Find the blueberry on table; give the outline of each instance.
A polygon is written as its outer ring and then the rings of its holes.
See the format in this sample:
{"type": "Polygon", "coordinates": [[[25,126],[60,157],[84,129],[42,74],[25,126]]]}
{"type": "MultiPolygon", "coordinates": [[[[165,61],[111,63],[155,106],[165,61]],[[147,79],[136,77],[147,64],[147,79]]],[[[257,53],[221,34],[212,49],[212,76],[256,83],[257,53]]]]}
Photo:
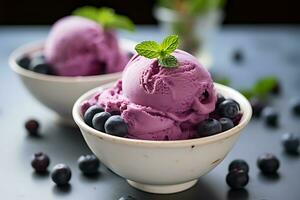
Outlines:
{"type": "Polygon", "coordinates": [[[106,133],[117,136],[122,137],[126,135],[127,135],[128,131],[128,127],[127,125],[121,116],[117,115],[113,115],[107,120],[104,126],[105,130],[106,133]]]}
{"type": "Polygon", "coordinates": [[[25,122],[25,127],[29,134],[33,136],[36,136],[38,134],[39,126],[40,126],[38,121],[34,119],[30,119],[25,122]]]}
{"type": "Polygon", "coordinates": [[[249,177],[248,173],[242,170],[233,170],[229,172],[226,177],[226,183],[233,189],[239,189],[243,188],[247,185],[249,181],[249,177]]]}
{"type": "Polygon", "coordinates": [[[299,145],[300,145],[300,141],[299,137],[298,137],[295,135],[291,133],[285,133],[282,137],[282,143],[284,148],[287,153],[296,154],[298,153],[299,145]]]}
{"type": "Polygon", "coordinates": [[[276,82],[271,91],[271,93],[275,95],[279,95],[281,92],[282,91],[281,86],[279,81],[276,81],[276,82]]]}
{"type": "Polygon", "coordinates": [[[235,62],[239,62],[243,61],[244,57],[242,50],[238,49],[234,51],[233,54],[233,59],[235,62]]]}
{"type": "Polygon", "coordinates": [[[292,112],[296,115],[300,116],[300,98],[295,98],[291,100],[291,106],[292,112]]]}
{"type": "Polygon", "coordinates": [[[240,108],[239,104],[235,101],[231,99],[226,99],[226,100],[219,104],[218,108],[218,112],[221,117],[233,118],[236,117],[236,116],[239,112],[240,108]]]}
{"type": "Polygon", "coordinates": [[[260,117],[263,110],[266,106],[266,104],[260,100],[256,98],[254,98],[250,100],[251,108],[252,106],[253,116],[257,118],[259,118],[260,117]]]}
{"type": "Polygon", "coordinates": [[[279,169],[280,165],[280,163],[278,159],[275,155],[268,153],[267,154],[261,155],[257,160],[257,165],[259,169],[260,169],[262,173],[267,175],[276,174],[278,169],[279,169]]]}
{"type": "Polygon", "coordinates": [[[247,173],[249,172],[249,166],[245,160],[239,159],[235,159],[237,160],[234,160],[230,163],[228,168],[229,172],[235,170],[242,170],[247,173]]]}
{"type": "Polygon", "coordinates": [[[63,164],[57,164],[53,169],[51,173],[51,177],[54,183],[56,183],[57,186],[62,186],[68,184],[71,178],[72,172],[71,174],[71,170],[67,165],[63,164]]]}
{"type": "Polygon", "coordinates": [[[92,154],[90,155],[83,155],[79,157],[78,162],[79,169],[81,170],[83,174],[88,175],[92,175],[98,173],[98,170],[100,166],[100,162],[96,156],[92,154]]]}
{"type": "Polygon", "coordinates": [[[95,114],[102,112],[104,112],[104,109],[101,107],[97,105],[92,105],[94,106],[89,107],[84,114],[84,120],[86,124],[92,127],[92,121],[95,114]]]}
{"type": "Polygon", "coordinates": [[[136,200],[134,197],[130,196],[124,196],[120,198],[118,199],[120,200],[136,200]]]}
{"type": "Polygon", "coordinates": [[[106,121],[107,121],[110,116],[111,118],[111,114],[107,112],[99,112],[101,113],[96,113],[93,118],[92,121],[93,128],[95,128],[95,129],[100,131],[105,132],[104,125],[106,121]]]}
{"type": "Polygon", "coordinates": [[[29,56],[25,56],[21,58],[16,62],[21,66],[21,67],[25,69],[29,69],[31,61],[30,57],[29,56]]]}
{"type": "Polygon", "coordinates": [[[223,132],[230,129],[234,127],[234,124],[232,120],[228,118],[220,118],[219,121],[222,127],[222,132],[223,132]]]}
{"type": "Polygon", "coordinates": [[[221,132],[222,131],[222,127],[219,121],[215,119],[209,118],[204,120],[197,125],[197,132],[200,137],[204,137],[214,135],[221,132]]]}
{"type": "Polygon", "coordinates": [[[278,120],[279,116],[278,112],[273,108],[271,107],[267,107],[265,108],[264,108],[262,112],[262,116],[266,124],[266,125],[274,127],[278,126],[278,120]]]}
{"type": "Polygon", "coordinates": [[[32,160],[31,161],[31,165],[35,170],[38,173],[42,173],[46,172],[48,167],[50,163],[50,160],[47,154],[40,152],[39,153],[35,153],[33,156],[32,160]]]}

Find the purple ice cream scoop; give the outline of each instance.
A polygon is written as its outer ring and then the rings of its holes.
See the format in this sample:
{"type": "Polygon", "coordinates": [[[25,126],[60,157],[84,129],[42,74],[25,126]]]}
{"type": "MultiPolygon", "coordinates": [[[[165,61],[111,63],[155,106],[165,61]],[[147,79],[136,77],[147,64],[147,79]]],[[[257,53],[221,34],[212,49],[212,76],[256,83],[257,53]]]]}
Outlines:
{"type": "Polygon", "coordinates": [[[124,71],[122,79],[113,87],[95,95],[95,96],[81,105],[83,110],[91,105],[98,104],[103,107],[108,111],[119,111],[127,124],[129,133],[127,137],[136,139],[155,140],[173,140],[190,139],[196,137],[196,131],[195,126],[200,122],[207,118],[212,111],[214,111],[217,98],[212,79],[209,73],[198,61],[195,57],[181,50],[177,50],[171,54],[175,56],[178,62],[178,67],[174,68],[166,68],[158,65],[157,59],[150,59],[137,55],[132,58],[127,65],[124,71]]]}
{"type": "Polygon", "coordinates": [[[82,17],[74,16],[69,16],[59,20],[54,24],[46,41],[44,51],[46,62],[50,63],[55,74],[61,76],[83,76],[96,75],[115,72],[122,71],[128,60],[127,54],[120,49],[117,37],[113,30],[104,30],[100,25],[93,21],[82,17]]]}

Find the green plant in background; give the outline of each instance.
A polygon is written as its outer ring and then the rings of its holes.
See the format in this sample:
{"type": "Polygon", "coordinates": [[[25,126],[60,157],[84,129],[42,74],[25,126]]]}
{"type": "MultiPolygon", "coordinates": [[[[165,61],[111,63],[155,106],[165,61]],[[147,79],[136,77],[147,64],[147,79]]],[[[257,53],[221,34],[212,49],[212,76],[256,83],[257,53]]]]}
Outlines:
{"type": "Polygon", "coordinates": [[[214,81],[217,83],[224,85],[229,86],[231,82],[229,78],[223,77],[217,77],[219,78],[214,78],[214,81]]]}
{"type": "MultiPolygon", "coordinates": [[[[270,95],[279,84],[279,80],[276,77],[272,76],[265,76],[260,78],[249,88],[243,88],[237,89],[248,99],[257,98],[263,100],[267,100],[269,93],[270,95]]],[[[228,86],[230,85],[231,81],[228,77],[213,76],[214,81],[217,83],[228,86]]]]}
{"type": "Polygon", "coordinates": [[[159,2],[160,6],[161,6],[174,10],[182,14],[189,15],[198,15],[202,13],[217,9],[218,9],[224,6],[225,2],[225,0],[159,0],[159,2]]]}
{"type": "Polygon", "coordinates": [[[158,2],[161,7],[167,8],[173,11],[177,15],[176,19],[174,18],[171,24],[172,33],[179,35],[182,41],[180,45],[180,48],[193,54],[198,53],[199,49],[201,52],[204,43],[202,37],[199,37],[196,32],[197,22],[199,16],[202,17],[211,11],[217,10],[223,7],[225,0],[159,0],[158,2]]]}
{"type": "Polygon", "coordinates": [[[258,98],[263,99],[267,98],[268,94],[270,94],[276,86],[277,84],[278,86],[279,82],[277,78],[273,76],[267,76],[257,80],[251,88],[245,89],[241,89],[240,92],[248,99],[254,98],[254,97],[258,98]]]}
{"type": "Polygon", "coordinates": [[[86,6],[77,9],[73,11],[73,15],[75,15],[87,18],[97,22],[98,23],[106,29],[115,28],[124,29],[130,31],[134,31],[135,29],[134,23],[126,16],[116,14],[114,10],[110,8],[104,7],[98,8],[91,6],[86,6]]]}

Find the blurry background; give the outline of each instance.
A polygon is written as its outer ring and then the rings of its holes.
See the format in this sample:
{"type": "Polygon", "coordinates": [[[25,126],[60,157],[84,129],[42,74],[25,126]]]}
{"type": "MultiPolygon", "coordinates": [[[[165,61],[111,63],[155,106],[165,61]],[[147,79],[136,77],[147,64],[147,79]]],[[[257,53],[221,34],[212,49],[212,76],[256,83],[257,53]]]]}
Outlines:
{"type": "MultiPolygon", "coordinates": [[[[98,7],[103,6],[113,7],[118,13],[128,15],[136,24],[156,24],[157,22],[151,13],[156,2],[155,0],[92,0],[23,0],[0,0],[0,25],[16,25],[39,24],[51,24],[61,17],[70,14],[75,8],[86,5],[93,5],[98,7]]],[[[283,1],[277,0],[228,0],[225,8],[226,15],[224,21],[225,24],[241,24],[245,23],[250,24],[255,23],[272,24],[276,23],[285,24],[296,24],[300,23],[300,18],[298,2],[297,0],[287,0],[283,1]]]]}

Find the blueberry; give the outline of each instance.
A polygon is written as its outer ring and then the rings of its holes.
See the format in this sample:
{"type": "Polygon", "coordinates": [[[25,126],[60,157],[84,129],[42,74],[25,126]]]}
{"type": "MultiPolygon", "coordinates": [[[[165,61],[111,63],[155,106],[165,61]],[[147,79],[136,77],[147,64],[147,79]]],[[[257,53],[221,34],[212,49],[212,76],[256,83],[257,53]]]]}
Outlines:
{"type": "Polygon", "coordinates": [[[89,107],[84,114],[84,120],[86,124],[92,127],[92,121],[95,114],[102,112],[104,112],[104,109],[101,107],[97,105],[92,105],[94,106],[89,107]]]}
{"type": "Polygon", "coordinates": [[[243,170],[236,170],[236,169],[229,172],[226,177],[226,182],[230,188],[231,187],[233,189],[240,189],[244,187],[248,184],[249,180],[249,176],[248,173],[243,170]]]}
{"type": "Polygon", "coordinates": [[[250,100],[251,108],[252,106],[253,116],[257,118],[259,118],[260,117],[263,110],[266,106],[266,104],[260,100],[256,98],[254,98],[250,100]]]}
{"type": "Polygon", "coordinates": [[[31,61],[30,57],[29,56],[25,56],[21,58],[16,62],[21,66],[21,67],[25,69],[29,69],[31,61]]]}
{"type": "Polygon", "coordinates": [[[57,164],[53,169],[51,173],[51,177],[54,183],[55,183],[59,186],[62,186],[68,184],[69,180],[70,181],[72,173],[71,174],[71,170],[67,165],[63,164],[57,164]]]}
{"type": "Polygon", "coordinates": [[[25,122],[25,127],[29,134],[33,136],[36,136],[38,133],[39,126],[40,126],[38,121],[34,119],[29,119],[29,120],[25,122]]]}
{"type": "Polygon", "coordinates": [[[136,200],[134,197],[130,196],[124,196],[120,198],[118,199],[120,200],[136,200]]]}
{"type": "Polygon", "coordinates": [[[232,121],[234,125],[234,126],[238,125],[240,121],[243,116],[243,114],[242,113],[238,113],[232,120],[232,121]]]}
{"type": "Polygon", "coordinates": [[[96,156],[92,154],[93,155],[84,155],[79,157],[78,162],[79,169],[81,170],[83,174],[88,175],[90,175],[98,173],[98,169],[100,165],[100,162],[96,156]]]}
{"type": "Polygon", "coordinates": [[[105,132],[104,125],[106,121],[107,121],[110,116],[111,118],[111,114],[107,112],[99,112],[101,113],[96,113],[93,118],[92,121],[93,128],[95,128],[95,129],[100,131],[105,132]]]}
{"type": "Polygon", "coordinates": [[[219,104],[226,100],[224,96],[218,93],[217,95],[216,108],[220,105],[219,104]]]}
{"type": "Polygon", "coordinates": [[[239,62],[243,61],[244,57],[243,53],[241,49],[238,49],[234,51],[233,54],[233,59],[235,62],[239,62]]]}
{"type": "Polygon", "coordinates": [[[105,128],[105,132],[109,134],[117,136],[122,137],[126,135],[127,135],[128,131],[128,127],[127,125],[121,117],[122,116],[117,115],[113,115],[107,120],[104,126],[105,128]]]}
{"type": "Polygon", "coordinates": [[[240,109],[239,104],[235,101],[231,99],[227,99],[221,103],[220,104],[218,107],[218,113],[219,113],[221,117],[233,118],[238,114],[240,109]]]}
{"type": "Polygon", "coordinates": [[[285,133],[282,137],[282,143],[286,152],[289,153],[293,154],[297,154],[298,152],[300,142],[299,137],[298,137],[295,135],[291,133],[285,133]]]}
{"type": "Polygon", "coordinates": [[[291,101],[290,105],[291,103],[291,106],[292,112],[296,115],[300,116],[300,98],[293,98],[291,101]]]}
{"type": "Polygon", "coordinates": [[[275,95],[279,95],[280,94],[282,90],[280,84],[279,80],[278,82],[277,80],[271,91],[271,93],[275,95]]]}
{"type": "Polygon", "coordinates": [[[266,125],[274,127],[278,126],[278,117],[279,119],[277,111],[273,108],[271,107],[267,107],[265,108],[264,108],[262,112],[262,116],[266,124],[266,125]]]}
{"type": "Polygon", "coordinates": [[[268,153],[267,154],[261,155],[257,160],[257,165],[259,169],[260,169],[263,174],[268,174],[266,175],[272,174],[276,174],[278,169],[279,169],[280,165],[280,163],[278,159],[275,155],[268,153]]]}
{"type": "Polygon", "coordinates": [[[31,161],[31,165],[35,170],[38,173],[42,173],[46,172],[48,167],[50,163],[50,159],[49,159],[48,155],[44,154],[46,153],[38,152],[40,153],[35,153],[33,156],[32,160],[31,161]]]}
{"type": "Polygon", "coordinates": [[[237,160],[233,160],[230,164],[228,168],[229,172],[233,170],[242,170],[247,173],[249,172],[249,166],[245,160],[239,159],[235,159],[237,160]]]}
{"type": "Polygon", "coordinates": [[[204,120],[197,125],[197,132],[200,137],[204,137],[213,135],[221,132],[222,131],[222,127],[219,121],[215,119],[209,118],[204,120]]]}
{"type": "Polygon", "coordinates": [[[222,127],[222,132],[230,129],[234,127],[233,121],[231,119],[227,118],[220,118],[219,121],[222,127]]]}
{"type": "Polygon", "coordinates": [[[29,68],[33,71],[41,74],[51,74],[50,71],[50,67],[49,65],[44,63],[45,64],[40,64],[33,66],[35,67],[29,68]]]}
{"type": "Polygon", "coordinates": [[[127,55],[129,59],[133,57],[134,55],[134,53],[130,52],[128,52],[127,55]]]}
{"type": "Polygon", "coordinates": [[[217,111],[215,109],[213,112],[209,113],[209,118],[218,119],[216,120],[220,119],[220,117],[217,111]]]}
{"type": "Polygon", "coordinates": [[[51,74],[50,72],[52,67],[49,64],[45,63],[45,61],[42,56],[35,56],[32,60],[30,64],[29,70],[30,69],[32,71],[43,74],[51,74]]]}

